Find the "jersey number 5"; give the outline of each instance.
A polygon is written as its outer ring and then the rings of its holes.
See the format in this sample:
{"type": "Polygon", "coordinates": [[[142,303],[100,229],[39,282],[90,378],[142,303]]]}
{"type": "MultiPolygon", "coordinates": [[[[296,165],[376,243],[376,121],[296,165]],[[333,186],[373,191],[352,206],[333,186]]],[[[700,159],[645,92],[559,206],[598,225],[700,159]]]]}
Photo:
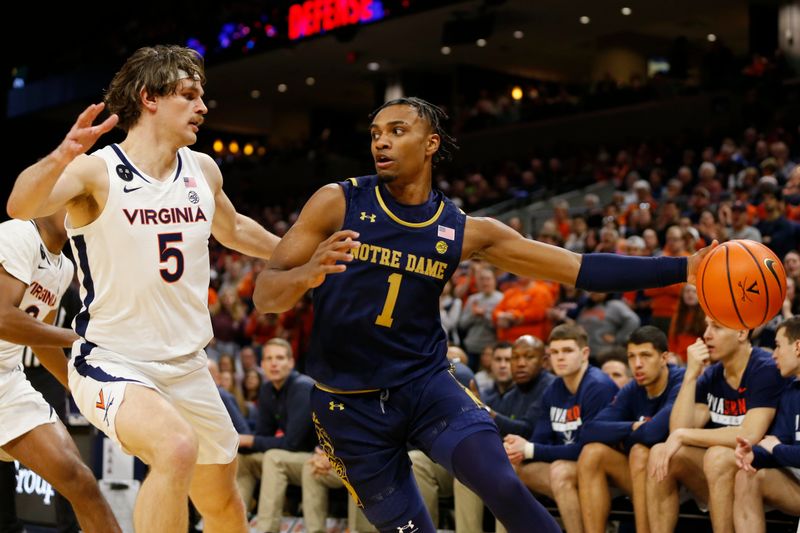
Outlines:
{"type": "Polygon", "coordinates": [[[160,263],[166,263],[170,258],[175,258],[175,269],[171,273],[168,267],[160,269],[160,274],[164,281],[171,283],[178,281],[181,277],[184,271],[184,258],[182,252],[178,248],[168,246],[174,242],[182,242],[182,233],[168,233],[158,234],[160,263]]]}
{"type": "Polygon", "coordinates": [[[389,287],[385,302],[382,310],[375,320],[375,324],[386,327],[391,327],[393,322],[392,314],[395,307],[399,292],[400,285],[402,281],[402,275],[398,273],[393,273],[388,278],[389,287]]]}

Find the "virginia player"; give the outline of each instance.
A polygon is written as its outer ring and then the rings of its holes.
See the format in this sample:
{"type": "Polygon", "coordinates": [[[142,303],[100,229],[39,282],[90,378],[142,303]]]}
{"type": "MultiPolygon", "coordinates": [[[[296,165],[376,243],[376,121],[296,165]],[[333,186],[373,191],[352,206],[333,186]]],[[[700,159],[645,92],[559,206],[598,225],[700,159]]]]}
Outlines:
{"type": "Polygon", "coordinates": [[[268,258],[278,239],[249,218],[237,213],[223,189],[221,172],[211,157],[191,150],[208,109],[203,100],[204,67],[201,57],[193,50],[177,46],[159,46],[137,49],[113,78],[105,98],[112,115],[98,125],[92,126],[104,105],[92,105],[81,114],[63,141],[53,152],[19,174],[8,202],[8,213],[18,218],[34,217],[67,207],[68,233],[80,271],[82,307],[74,322],[77,335],[69,376],[70,388],[83,415],[125,450],[142,458],[151,468],[137,496],[133,519],[137,531],[185,531],[188,526],[188,493],[204,518],[206,531],[246,532],[245,512],[235,484],[238,437],[207,369],[204,348],[213,336],[207,305],[210,267],[208,243],[212,235],[222,244],[254,257],[268,258]],[[127,133],[123,141],[84,155],[97,139],[116,125],[127,133]]]}
{"type": "Polygon", "coordinates": [[[52,408],[26,378],[21,365],[25,346],[36,346],[32,349],[43,365],[66,387],[67,383],[67,360],[61,347],[70,346],[77,336],[71,330],[52,326],[60,300],[73,278],[74,266],[61,252],[67,239],[64,224],[65,212],[61,210],[50,216],[31,221],[11,220],[0,224],[0,460],[16,459],[39,474],[71,502],[83,531],[98,532],[120,531],[110,508],[101,493],[93,474],[83,462],[75,444],[52,408]]]}
{"type": "Polygon", "coordinates": [[[435,531],[412,477],[406,446],[409,442],[442,465],[479,495],[510,532],[561,531],[553,520],[518,479],[507,458],[496,426],[486,411],[447,373],[447,340],[440,323],[438,298],[460,261],[477,257],[521,276],[543,278],[596,291],[627,290],[682,282],[692,275],[703,253],[687,258],[640,258],[598,254],[584,257],[566,250],[529,240],[496,220],[468,217],[431,185],[432,165],[449,156],[455,142],[440,126],[446,116],[439,108],[415,97],[389,101],[372,114],[371,144],[377,175],[355,178],[322,187],[309,200],[295,225],[276,249],[269,266],[258,278],[253,300],[261,312],[280,312],[290,308],[311,287],[314,291],[315,320],[307,370],[319,383],[312,393],[313,415],[321,445],[371,522],[382,531],[435,531]]]}
{"type": "Polygon", "coordinates": [[[705,335],[687,348],[687,365],[682,383],[670,416],[670,435],[665,442],[652,447],[648,464],[647,507],[651,533],[673,531],[677,522],[679,506],[678,481],[682,483],[702,502],[707,502],[714,531],[733,531],[733,517],[734,477],[737,471],[734,454],[738,436],[757,443],[764,436],[774,417],[777,404],[784,386],[780,373],[768,353],[751,345],[748,331],[725,328],[707,316],[705,335]]]}

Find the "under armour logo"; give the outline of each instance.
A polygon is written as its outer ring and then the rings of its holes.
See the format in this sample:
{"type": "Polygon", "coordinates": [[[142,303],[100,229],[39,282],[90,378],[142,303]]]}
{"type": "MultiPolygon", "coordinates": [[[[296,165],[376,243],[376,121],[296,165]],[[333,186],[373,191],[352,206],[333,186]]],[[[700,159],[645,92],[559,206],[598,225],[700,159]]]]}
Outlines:
{"type": "Polygon", "coordinates": [[[339,411],[343,411],[344,409],[344,404],[342,403],[336,403],[330,400],[329,405],[329,410],[331,411],[335,411],[333,410],[338,409],[339,411]]]}
{"type": "Polygon", "coordinates": [[[417,532],[418,530],[413,523],[413,521],[409,520],[407,524],[402,526],[398,526],[397,528],[397,532],[400,533],[407,533],[405,532],[412,533],[417,532]]]}
{"type": "Polygon", "coordinates": [[[369,219],[370,222],[373,223],[375,222],[376,216],[375,214],[369,214],[369,215],[365,212],[362,211],[359,219],[363,221],[369,219]]]}

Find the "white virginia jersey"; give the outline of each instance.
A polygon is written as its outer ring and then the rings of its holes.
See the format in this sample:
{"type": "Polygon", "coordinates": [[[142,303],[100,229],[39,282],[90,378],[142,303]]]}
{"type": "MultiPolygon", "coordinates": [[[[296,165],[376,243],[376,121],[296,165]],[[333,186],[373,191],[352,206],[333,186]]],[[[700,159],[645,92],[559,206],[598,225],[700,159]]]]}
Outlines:
{"type": "MultiPolygon", "coordinates": [[[[53,311],[57,309],[61,298],[72,280],[74,268],[71,262],[62,254],[53,254],[45,247],[34,221],[9,220],[0,224],[0,264],[7,273],[22,282],[27,286],[18,308],[41,321],[53,311]]],[[[12,370],[20,364],[25,347],[0,340],[0,372],[12,370]]]]}
{"type": "Polygon", "coordinates": [[[80,275],[82,309],[74,321],[75,332],[87,341],[81,351],[88,350],[95,345],[136,360],[159,361],[190,354],[205,347],[213,336],[207,303],[210,271],[208,244],[215,207],[214,197],[194,153],[186,147],[178,151],[176,167],[172,175],[162,181],[156,180],[137,168],[117,145],[110,145],[91,154],[105,160],[109,179],[106,205],[97,219],[80,228],[67,227],[80,275]]]}

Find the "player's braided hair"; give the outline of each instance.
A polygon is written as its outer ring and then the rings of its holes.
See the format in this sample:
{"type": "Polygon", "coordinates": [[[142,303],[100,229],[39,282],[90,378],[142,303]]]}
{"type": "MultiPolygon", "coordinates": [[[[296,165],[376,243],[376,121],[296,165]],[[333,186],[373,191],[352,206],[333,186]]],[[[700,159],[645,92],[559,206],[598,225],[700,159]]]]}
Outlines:
{"type": "Polygon", "coordinates": [[[442,123],[450,119],[443,109],[425,100],[415,97],[404,97],[388,101],[382,105],[370,114],[368,118],[373,119],[384,108],[396,105],[405,105],[410,106],[416,109],[419,116],[426,120],[430,125],[433,132],[440,136],[440,145],[432,160],[433,166],[437,166],[440,162],[452,160],[453,153],[460,148],[456,143],[456,139],[444,130],[442,123]]]}

